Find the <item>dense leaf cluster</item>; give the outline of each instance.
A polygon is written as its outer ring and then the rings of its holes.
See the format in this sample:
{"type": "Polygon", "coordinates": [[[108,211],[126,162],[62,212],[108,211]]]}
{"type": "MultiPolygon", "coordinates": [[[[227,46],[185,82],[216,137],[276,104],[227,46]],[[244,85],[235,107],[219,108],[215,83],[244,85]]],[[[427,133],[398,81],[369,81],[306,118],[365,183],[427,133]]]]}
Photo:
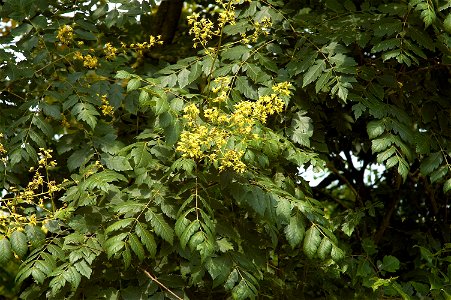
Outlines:
{"type": "Polygon", "coordinates": [[[28,299],[136,299],[191,298],[360,299],[366,298],[449,299],[451,294],[451,229],[449,224],[451,179],[451,49],[451,2],[443,0],[380,1],[315,1],[243,0],[186,2],[180,20],[166,20],[177,30],[174,39],[163,36],[163,46],[159,42],[162,29],[155,25],[165,11],[153,1],[107,1],[5,0],[0,8],[3,29],[0,36],[0,162],[0,296],[28,299]],[[255,112],[258,103],[266,103],[267,116],[251,120],[237,114],[247,102],[255,112]],[[281,98],[283,111],[279,112],[261,99],[274,99],[281,84],[291,88],[281,98]],[[314,187],[300,175],[307,167],[324,175],[322,181],[314,187]],[[193,148],[203,152],[203,156],[184,155],[177,148],[183,135],[193,148]],[[202,37],[203,30],[189,28],[214,28],[214,35],[202,37]],[[212,120],[212,110],[227,121],[212,120]],[[239,172],[232,165],[238,161],[243,164],[239,172]],[[189,108],[198,112],[194,121],[189,108]]]}

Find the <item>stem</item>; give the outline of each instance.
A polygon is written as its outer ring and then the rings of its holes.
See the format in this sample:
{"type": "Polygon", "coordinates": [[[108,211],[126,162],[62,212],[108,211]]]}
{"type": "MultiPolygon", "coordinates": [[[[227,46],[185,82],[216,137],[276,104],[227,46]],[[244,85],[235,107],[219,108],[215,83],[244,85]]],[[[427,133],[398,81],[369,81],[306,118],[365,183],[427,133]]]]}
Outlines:
{"type": "Polygon", "coordinates": [[[171,294],[173,296],[177,299],[180,300],[184,300],[181,298],[167,287],[162,283],[155,277],[150,274],[149,272],[142,268],[142,270],[146,276],[150,278],[150,279],[156,283],[171,294]]]}

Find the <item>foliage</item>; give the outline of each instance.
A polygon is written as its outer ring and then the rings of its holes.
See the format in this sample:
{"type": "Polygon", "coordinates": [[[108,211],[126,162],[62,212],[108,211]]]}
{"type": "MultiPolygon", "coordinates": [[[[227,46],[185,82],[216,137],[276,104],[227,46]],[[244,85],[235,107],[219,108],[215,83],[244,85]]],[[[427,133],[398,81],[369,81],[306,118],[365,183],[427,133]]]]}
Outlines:
{"type": "Polygon", "coordinates": [[[450,299],[451,291],[449,204],[451,184],[450,67],[451,3],[443,0],[377,1],[226,0],[186,2],[173,42],[159,36],[158,30],[149,30],[160,7],[153,1],[106,1],[6,0],[0,8],[3,26],[0,51],[2,78],[0,82],[0,177],[2,192],[0,207],[0,296],[28,299],[156,299],[265,298],[350,299],[355,298],[450,299]],[[310,186],[300,171],[309,167],[325,176],[317,186],[310,186]]]}

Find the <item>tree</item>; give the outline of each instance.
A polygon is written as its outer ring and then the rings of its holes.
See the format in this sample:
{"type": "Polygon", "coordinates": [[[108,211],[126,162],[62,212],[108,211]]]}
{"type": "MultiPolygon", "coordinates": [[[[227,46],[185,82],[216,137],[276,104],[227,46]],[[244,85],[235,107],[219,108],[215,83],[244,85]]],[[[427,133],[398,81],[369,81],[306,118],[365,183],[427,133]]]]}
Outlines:
{"type": "Polygon", "coordinates": [[[28,299],[161,299],[260,298],[293,299],[383,299],[449,299],[451,292],[449,193],[451,188],[450,63],[451,2],[442,0],[372,1],[227,0],[186,2],[178,18],[182,2],[174,1],[178,9],[170,11],[152,1],[106,1],[6,0],[0,10],[2,16],[0,102],[0,176],[2,192],[0,211],[0,296],[28,299]],[[310,168],[325,175],[320,184],[312,186],[301,175],[301,169],[310,168]]]}

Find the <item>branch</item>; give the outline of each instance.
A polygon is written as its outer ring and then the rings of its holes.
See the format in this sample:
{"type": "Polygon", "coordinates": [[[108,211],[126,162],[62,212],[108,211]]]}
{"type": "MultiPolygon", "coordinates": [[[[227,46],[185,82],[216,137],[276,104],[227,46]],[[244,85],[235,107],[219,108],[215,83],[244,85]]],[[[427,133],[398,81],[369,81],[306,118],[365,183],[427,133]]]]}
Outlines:
{"type": "Polygon", "coordinates": [[[355,196],[357,201],[360,206],[361,207],[365,206],[364,205],[360,196],[356,189],[354,187],[349,180],[338,171],[332,163],[329,162],[325,164],[333,174],[334,173],[351,191],[355,196]]]}
{"type": "Polygon", "coordinates": [[[388,211],[386,212],[381,225],[377,231],[374,237],[374,241],[376,245],[379,243],[382,238],[385,231],[388,227],[390,222],[391,217],[397,205],[400,200],[400,197],[394,197],[396,198],[392,200],[389,207],[388,211]]]}
{"type": "Polygon", "coordinates": [[[184,300],[178,296],[178,295],[173,292],[156,278],[157,277],[152,276],[149,272],[142,268],[141,269],[148,278],[149,276],[149,278],[160,286],[167,291],[173,296],[177,299],[180,300],[184,300]]]}

